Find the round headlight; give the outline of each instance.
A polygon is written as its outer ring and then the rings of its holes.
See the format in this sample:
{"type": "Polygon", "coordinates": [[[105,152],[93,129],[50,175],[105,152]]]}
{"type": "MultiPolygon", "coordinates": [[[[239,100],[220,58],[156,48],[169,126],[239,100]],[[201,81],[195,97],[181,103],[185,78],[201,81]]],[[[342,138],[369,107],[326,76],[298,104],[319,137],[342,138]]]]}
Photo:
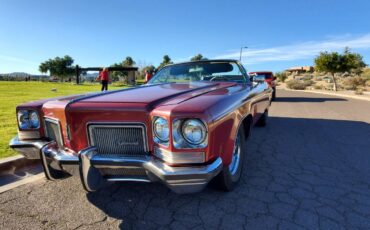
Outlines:
{"type": "Polygon", "coordinates": [[[32,128],[36,128],[35,129],[40,127],[40,121],[38,115],[39,114],[35,111],[32,111],[30,114],[30,123],[32,128]]]}
{"type": "Polygon", "coordinates": [[[194,119],[189,119],[184,122],[182,126],[182,133],[186,141],[190,143],[190,144],[197,145],[201,144],[206,139],[207,131],[204,125],[200,120],[194,119]]]}
{"type": "Polygon", "coordinates": [[[167,142],[169,139],[169,128],[167,120],[163,118],[159,117],[154,121],[153,127],[154,129],[154,133],[156,137],[160,140],[164,142],[167,142]]]}
{"type": "Polygon", "coordinates": [[[29,112],[26,110],[20,110],[17,112],[19,128],[23,129],[27,129],[31,128],[31,126],[29,120],[29,112]]]}

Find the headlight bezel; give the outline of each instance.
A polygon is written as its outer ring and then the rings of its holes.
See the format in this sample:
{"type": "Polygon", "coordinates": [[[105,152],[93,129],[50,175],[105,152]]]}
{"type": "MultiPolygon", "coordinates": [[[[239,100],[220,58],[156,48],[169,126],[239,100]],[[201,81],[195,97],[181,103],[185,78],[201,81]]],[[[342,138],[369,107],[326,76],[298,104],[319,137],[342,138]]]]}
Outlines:
{"type": "Polygon", "coordinates": [[[173,146],[177,149],[191,149],[206,148],[208,145],[208,127],[206,123],[201,119],[197,118],[182,118],[180,119],[175,119],[172,123],[172,140],[173,146]],[[204,136],[201,141],[197,142],[198,143],[193,143],[186,138],[185,137],[183,131],[183,127],[187,121],[191,121],[189,120],[195,120],[201,124],[204,129],[204,136]]]}
{"type": "Polygon", "coordinates": [[[18,128],[21,130],[36,130],[40,128],[41,126],[41,121],[39,113],[37,110],[27,109],[19,109],[21,110],[17,110],[17,118],[18,128]],[[31,120],[31,116],[37,119],[37,123],[35,125],[31,120]]]}
{"type": "Polygon", "coordinates": [[[39,129],[40,127],[40,119],[39,115],[37,111],[31,111],[29,114],[29,120],[32,128],[35,129],[39,129]],[[33,122],[37,122],[38,123],[33,123],[33,122]],[[36,121],[33,120],[36,119],[36,121]]]}
{"type": "Polygon", "coordinates": [[[181,127],[181,133],[184,138],[188,143],[192,145],[197,146],[203,143],[207,136],[207,130],[203,122],[198,119],[187,119],[183,121],[181,127]],[[202,137],[197,141],[191,140],[186,132],[188,131],[185,129],[190,128],[188,127],[192,125],[200,128],[202,137]],[[196,125],[190,123],[192,122],[196,124],[196,125]]]}
{"type": "Polygon", "coordinates": [[[166,119],[160,116],[155,116],[153,120],[152,126],[153,134],[154,141],[157,143],[164,144],[168,144],[170,139],[170,128],[169,121],[166,119]],[[167,126],[167,137],[165,138],[160,135],[159,134],[157,129],[156,128],[156,122],[158,121],[162,121],[166,122],[167,126]]]}

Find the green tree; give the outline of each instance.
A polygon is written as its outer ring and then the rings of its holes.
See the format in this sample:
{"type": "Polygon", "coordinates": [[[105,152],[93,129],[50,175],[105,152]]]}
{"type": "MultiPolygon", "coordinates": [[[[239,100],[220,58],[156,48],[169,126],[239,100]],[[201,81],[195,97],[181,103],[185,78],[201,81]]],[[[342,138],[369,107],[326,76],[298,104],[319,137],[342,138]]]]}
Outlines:
{"type": "Polygon", "coordinates": [[[158,69],[159,69],[167,65],[172,64],[173,64],[172,60],[171,59],[168,55],[164,55],[163,58],[163,60],[158,67],[158,69]]]}
{"type": "Polygon", "coordinates": [[[133,57],[128,56],[125,58],[126,59],[122,61],[122,66],[128,66],[130,67],[135,65],[137,63],[131,58],[133,57]]]}
{"type": "Polygon", "coordinates": [[[206,60],[208,59],[202,56],[204,55],[200,54],[198,54],[196,55],[189,60],[193,61],[206,60]]]}
{"type": "Polygon", "coordinates": [[[350,52],[349,48],[345,48],[344,53],[342,54],[335,52],[322,52],[314,59],[316,71],[330,73],[334,84],[333,89],[335,91],[337,91],[337,84],[335,76],[336,72],[337,73],[349,72],[361,69],[366,66],[361,55],[359,54],[350,52]]]}
{"type": "Polygon", "coordinates": [[[54,76],[58,77],[62,82],[64,78],[64,77],[73,75],[74,71],[75,71],[75,67],[73,66],[72,65],[74,61],[70,56],[66,55],[63,57],[55,57],[54,59],[50,59],[44,62],[39,65],[39,71],[43,73],[45,73],[49,72],[50,76],[54,76]]]}
{"type": "MultiPolygon", "coordinates": [[[[130,67],[135,65],[136,63],[133,59],[132,57],[128,56],[120,63],[115,63],[110,66],[111,67],[119,67],[126,66],[130,67]]],[[[116,80],[123,79],[121,80],[125,81],[127,77],[127,72],[123,71],[114,71],[110,73],[110,78],[114,81],[118,81],[116,80]]]]}
{"type": "Polygon", "coordinates": [[[360,75],[363,71],[363,70],[366,66],[366,65],[363,60],[363,58],[360,54],[356,53],[352,53],[348,47],[346,47],[344,51],[342,64],[343,62],[343,67],[344,71],[352,72],[353,73],[357,75],[360,75]]]}

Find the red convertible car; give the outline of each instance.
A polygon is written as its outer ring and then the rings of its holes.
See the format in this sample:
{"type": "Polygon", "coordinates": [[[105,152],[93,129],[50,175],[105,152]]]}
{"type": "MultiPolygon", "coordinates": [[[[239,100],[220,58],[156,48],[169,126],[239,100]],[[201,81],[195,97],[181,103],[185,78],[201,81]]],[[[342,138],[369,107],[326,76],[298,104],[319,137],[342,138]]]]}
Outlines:
{"type": "Polygon", "coordinates": [[[267,120],[272,91],[264,81],[252,82],[242,65],[236,60],[206,60],[169,65],[162,68],[146,85],[113,91],[35,101],[17,106],[16,111],[19,129],[18,135],[10,141],[10,146],[28,158],[41,160],[47,178],[53,180],[60,179],[70,175],[79,175],[86,191],[95,191],[111,181],[161,182],[177,193],[188,193],[201,191],[212,179],[223,190],[232,190],[239,180],[241,176],[246,155],[246,141],[251,132],[252,126],[256,124],[264,126],[267,120]]]}

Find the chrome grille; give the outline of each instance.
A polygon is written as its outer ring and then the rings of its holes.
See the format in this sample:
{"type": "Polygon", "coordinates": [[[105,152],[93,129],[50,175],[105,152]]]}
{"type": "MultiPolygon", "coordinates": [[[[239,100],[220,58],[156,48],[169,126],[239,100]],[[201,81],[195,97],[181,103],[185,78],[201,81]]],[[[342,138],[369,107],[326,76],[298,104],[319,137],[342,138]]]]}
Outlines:
{"type": "Polygon", "coordinates": [[[111,125],[107,124],[93,124],[88,126],[90,141],[90,145],[95,146],[99,155],[101,156],[116,157],[141,157],[147,155],[147,151],[145,133],[145,128],[143,125],[139,125],[127,124],[128,125],[114,124],[111,125]]]}
{"type": "Polygon", "coordinates": [[[59,147],[63,147],[63,142],[62,138],[60,125],[58,121],[53,119],[47,118],[45,118],[45,125],[46,137],[56,142],[58,146],[59,147]]]}
{"type": "Polygon", "coordinates": [[[146,172],[144,168],[136,167],[138,168],[105,168],[99,169],[99,170],[103,177],[104,176],[146,176],[146,172]]]}

